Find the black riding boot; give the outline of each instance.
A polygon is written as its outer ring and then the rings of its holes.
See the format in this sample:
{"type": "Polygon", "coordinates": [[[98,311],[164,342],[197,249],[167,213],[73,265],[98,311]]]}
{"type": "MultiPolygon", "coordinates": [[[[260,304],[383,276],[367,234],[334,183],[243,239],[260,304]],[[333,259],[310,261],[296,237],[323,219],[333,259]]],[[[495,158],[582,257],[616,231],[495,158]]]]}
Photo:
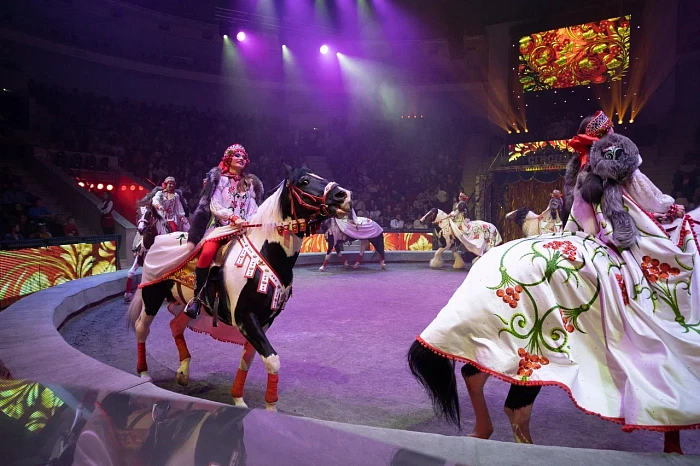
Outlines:
{"type": "Polygon", "coordinates": [[[206,282],[208,276],[209,270],[208,268],[201,268],[197,267],[195,270],[195,284],[194,297],[187,307],[184,312],[189,318],[195,319],[199,315],[202,304],[200,297],[203,288],[206,282]]]}

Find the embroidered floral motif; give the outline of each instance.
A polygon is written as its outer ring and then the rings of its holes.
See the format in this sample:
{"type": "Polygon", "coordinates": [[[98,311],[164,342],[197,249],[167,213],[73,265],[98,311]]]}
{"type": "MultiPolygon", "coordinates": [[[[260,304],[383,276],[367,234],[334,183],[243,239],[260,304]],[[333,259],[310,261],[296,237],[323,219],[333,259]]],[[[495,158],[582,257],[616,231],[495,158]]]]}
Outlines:
{"type": "Polygon", "coordinates": [[[518,348],[517,353],[520,358],[517,374],[522,380],[526,380],[532,375],[534,371],[539,369],[543,366],[549,364],[549,361],[546,357],[535,354],[531,354],[523,348],[518,348]]]}
{"type": "Polygon", "coordinates": [[[623,299],[624,304],[627,305],[629,304],[629,299],[625,282],[621,274],[616,274],[615,276],[622,293],[623,299]]]}

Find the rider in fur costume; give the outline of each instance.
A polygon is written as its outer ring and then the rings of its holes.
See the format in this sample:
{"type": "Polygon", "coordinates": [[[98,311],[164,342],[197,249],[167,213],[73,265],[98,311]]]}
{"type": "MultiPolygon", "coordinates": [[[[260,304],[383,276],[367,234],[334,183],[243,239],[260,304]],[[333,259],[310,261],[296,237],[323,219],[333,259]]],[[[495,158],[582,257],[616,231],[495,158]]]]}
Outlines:
{"type": "Polygon", "coordinates": [[[208,276],[209,268],[219,248],[227,239],[207,241],[205,234],[210,227],[228,227],[233,230],[241,228],[256,212],[264,194],[263,185],[257,176],[243,172],[250,163],[248,154],[242,145],[234,144],[226,149],[220,163],[207,174],[198,206],[195,211],[191,229],[189,233],[188,242],[196,245],[204,238],[204,242],[195,271],[195,297],[187,306],[185,313],[189,318],[197,318],[202,304],[199,296],[208,276]]]}

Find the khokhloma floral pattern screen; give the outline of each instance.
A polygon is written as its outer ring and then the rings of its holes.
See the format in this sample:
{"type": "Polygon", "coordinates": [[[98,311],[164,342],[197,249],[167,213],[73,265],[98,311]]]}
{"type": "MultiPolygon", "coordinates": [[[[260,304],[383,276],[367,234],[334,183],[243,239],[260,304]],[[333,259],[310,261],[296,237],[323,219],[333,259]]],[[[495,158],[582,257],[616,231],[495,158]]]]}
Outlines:
{"type": "Polygon", "coordinates": [[[598,21],[531,34],[519,39],[519,61],[518,76],[525,92],[566,88],[621,80],[628,71],[630,59],[630,15],[598,21]]]}

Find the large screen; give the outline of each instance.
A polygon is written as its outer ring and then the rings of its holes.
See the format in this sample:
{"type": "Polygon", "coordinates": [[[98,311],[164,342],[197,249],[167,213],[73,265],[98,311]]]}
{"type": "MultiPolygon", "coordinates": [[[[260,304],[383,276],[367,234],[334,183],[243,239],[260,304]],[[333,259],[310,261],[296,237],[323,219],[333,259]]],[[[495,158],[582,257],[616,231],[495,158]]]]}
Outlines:
{"type": "Polygon", "coordinates": [[[518,75],[524,91],[538,91],[601,83],[619,80],[626,74],[629,66],[630,30],[631,15],[614,18],[527,35],[519,39],[519,62],[518,75]]]}

